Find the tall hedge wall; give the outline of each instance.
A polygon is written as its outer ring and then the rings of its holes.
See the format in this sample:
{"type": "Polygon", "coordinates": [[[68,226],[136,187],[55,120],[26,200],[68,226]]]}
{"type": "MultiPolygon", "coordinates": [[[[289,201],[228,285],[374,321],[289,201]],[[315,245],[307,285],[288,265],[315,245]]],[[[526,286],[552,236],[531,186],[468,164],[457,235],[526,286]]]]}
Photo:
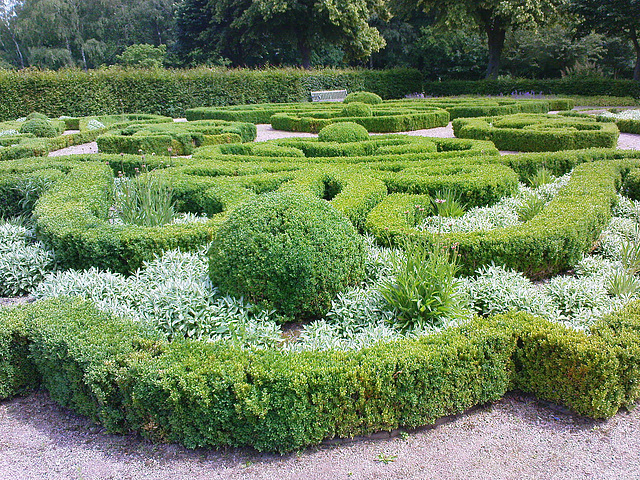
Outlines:
{"type": "Polygon", "coordinates": [[[175,117],[184,116],[185,109],[194,107],[273,102],[298,102],[310,100],[310,91],[330,89],[364,90],[374,92],[385,98],[400,98],[409,93],[421,91],[422,77],[419,71],[411,69],[398,69],[379,71],[354,69],[348,70],[336,70],[330,69],[310,71],[295,69],[244,70],[211,69],[202,68],[189,70],[100,70],[85,72],[78,70],[66,70],[57,72],[26,70],[16,72],[6,71],[0,72],[0,121],[26,115],[35,110],[51,116],[67,115],[76,116],[130,112],[164,114],[175,117]]]}
{"type": "Polygon", "coordinates": [[[458,80],[450,80],[442,82],[425,82],[423,90],[426,95],[435,96],[478,95],[509,95],[514,92],[531,92],[547,94],[566,95],[611,96],[640,98],[640,82],[632,80],[616,80],[602,78],[604,79],[577,79],[573,80],[561,79],[545,79],[541,80],[527,79],[509,79],[476,81],[458,80]]]}

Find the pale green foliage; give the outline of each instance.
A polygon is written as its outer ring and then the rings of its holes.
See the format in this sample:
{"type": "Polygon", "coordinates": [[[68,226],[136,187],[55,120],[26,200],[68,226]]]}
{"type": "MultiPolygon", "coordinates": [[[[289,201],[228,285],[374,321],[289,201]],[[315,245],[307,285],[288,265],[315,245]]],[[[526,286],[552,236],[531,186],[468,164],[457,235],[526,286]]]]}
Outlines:
{"type": "Polygon", "coordinates": [[[96,119],[92,119],[87,122],[87,129],[90,130],[97,130],[106,128],[106,127],[103,123],[96,119]]]}
{"type": "Polygon", "coordinates": [[[5,223],[0,225],[0,296],[13,296],[25,294],[42,280],[46,273],[52,269],[54,264],[53,252],[48,251],[39,243],[33,242],[30,230],[22,226],[5,223]]]}
{"type": "Polygon", "coordinates": [[[470,308],[480,314],[487,315],[506,312],[510,310],[520,310],[551,319],[557,319],[560,313],[544,290],[532,284],[531,281],[518,272],[500,266],[492,265],[480,268],[476,277],[467,278],[463,285],[463,290],[467,296],[470,308]]]}
{"type": "Polygon", "coordinates": [[[148,263],[131,277],[125,277],[119,274],[91,269],[82,272],[72,271],[51,274],[34,290],[34,295],[39,298],[63,296],[82,296],[95,302],[98,307],[116,314],[133,318],[152,325],[170,338],[177,336],[215,340],[228,339],[241,346],[272,347],[280,343],[280,331],[275,321],[268,318],[271,312],[258,311],[242,300],[221,296],[208,282],[207,263],[203,253],[184,253],[177,251],[169,251],[159,258],[148,263]]]}
{"type": "Polygon", "coordinates": [[[559,190],[567,184],[570,178],[570,173],[554,180],[553,182],[542,184],[538,188],[532,189],[521,184],[517,193],[510,197],[504,197],[494,205],[486,207],[475,207],[470,209],[463,215],[456,218],[437,216],[426,217],[423,222],[417,226],[418,230],[423,230],[434,233],[438,233],[486,231],[498,228],[516,226],[531,218],[553,199],[559,190]]]}
{"type": "Polygon", "coordinates": [[[166,52],[166,45],[161,45],[157,47],[149,44],[135,44],[127,47],[122,54],[117,56],[118,63],[124,66],[142,68],[161,68],[166,52]]]}

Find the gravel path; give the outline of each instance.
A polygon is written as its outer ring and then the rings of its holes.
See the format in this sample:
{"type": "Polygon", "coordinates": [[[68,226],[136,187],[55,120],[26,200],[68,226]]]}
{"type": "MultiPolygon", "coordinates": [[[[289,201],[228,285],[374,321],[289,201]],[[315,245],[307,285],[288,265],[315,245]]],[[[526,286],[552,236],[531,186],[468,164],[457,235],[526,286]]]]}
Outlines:
{"type": "Polygon", "coordinates": [[[460,416],[435,428],[425,428],[405,435],[379,440],[367,439],[333,445],[324,445],[286,456],[261,454],[249,449],[203,450],[190,451],[175,445],[154,445],[136,436],[108,435],[99,427],[57,405],[42,391],[27,396],[0,403],[0,478],[68,480],[209,479],[321,480],[330,479],[515,480],[638,479],[640,475],[640,411],[623,412],[606,422],[593,421],[552,409],[528,396],[509,394],[501,401],[460,416]]]}

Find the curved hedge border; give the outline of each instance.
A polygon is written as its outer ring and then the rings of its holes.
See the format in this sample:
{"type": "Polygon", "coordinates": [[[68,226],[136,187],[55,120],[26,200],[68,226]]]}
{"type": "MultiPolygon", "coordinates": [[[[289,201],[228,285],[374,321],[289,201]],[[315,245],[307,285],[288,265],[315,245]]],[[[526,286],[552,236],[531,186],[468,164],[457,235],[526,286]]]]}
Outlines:
{"type": "MultiPolygon", "coordinates": [[[[567,99],[533,100],[524,100],[504,98],[430,98],[426,99],[398,100],[388,100],[380,104],[372,106],[374,112],[399,114],[418,114],[422,110],[429,110],[435,108],[440,108],[448,111],[451,119],[462,117],[473,117],[522,113],[546,113],[551,110],[570,110],[574,105],[573,100],[567,99]]],[[[314,117],[320,120],[325,120],[329,116],[339,116],[344,107],[340,104],[325,102],[320,103],[301,103],[242,105],[236,105],[220,107],[197,107],[186,111],[187,120],[216,119],[231,121],[241,121],[262,124],[271,123],[271,117],[277,114],[287,114],[294,117],[314,117]]],[[[285,120],[277,119],[278,125],[286,125],[285,120]]]]}
{"type": "Polygon", "coordinates": [[[255,140],[257,131],[254,124],[248,123],[217,121],[208,120],[192,122],[150,125],[146,124],[134,124],[120,130],[113,130],[101,135],[97,139],[99,151],[105,153],[122,153],[135,154],[142,150],[145,154],[170,155],[191,155],[194,149],[201,146],[240,142],[250,142],[255,140]]]}
{"type": "Polygon", "coordinates": [[[215,160],[241,162],[258,162],[271,161],[333,163],[359,163],[426,162],[461,161],[473,163],[498,162],[501,155],[492,142],[465,139],[439,138],[399,135],[370,136],[370,140],[354,143],[330,143],[320,142],[314,138],[291,138],[274,140],[255,144],[234,144],[200,148],[194,152],[193,160],[215,160]],[[285,147],[284,151],[277,147],[285,147]]]}
{"type": "Polygon", "coordinates": [[[472,118],[460,118],[453,121],[454,136],[461,138],[479,139],[492,141],[498,149],[528,152],[569,150],[589,148],[616,148],[619,132],[615,124],[598,122],[593,119],[574,119],[563,116],[526,114],[508,116],[472,118]]]}
{"type": "Polygon", "coordinates": [[[417,231],[407,211],[413,212],[413,205],[423,203],[427,200],[422,196],[397,194],[389,196],[374,209],[367,218],[366,227],[381,242],[396,243],[407,237],[421,237],[433,241],[444,241],[448,244],[457,244],[463,274],[473,274],[479,266],[495,263],[521,271],[532,277],[543,277],[563,271],[578,262],[583,254],[589,251],[609,219],[611,207],[616,198],[617,187],[621,185],[621,175],[639,162],[630,159],[616,162],[599,161],[580,165],[576,167],[569,182],[543,210],[531,220],[520,226],[496,229],[487,232],[457,233],[437,235],[417,231]]]}
{"type": "Polygon", "coordinates": [[[127,433],[133,430],[154,441],[177,442],[189,447],[251,446],[259,450],[287,452],[319,443],[326,438],[348,437],[401,427],[416,427],[432,423],[437,419],[502,397],[507,391],[516,388],[565,405],[580,414],[596,418],[609,418],[621,407],[631,406],[640,395],[640,302],[595,323],[589,335],[526,314],[512,313],[473,321],[461,327],[418,339],[387,343],[353,352],[320,352],[288,353],[238,350],[221,344],[179,340],[169,343],[144,330],[141,325],[99,312],[89,303],[79,300],[56,299],[18,308],[0,309],[0,398],[7,398],[41,384],[55,401],[105,426],[109,432],[127,433]]]}
{"type": "Polygon", "coordinates": [[[387,133],[418,130],[446,126],[449,122],[449,114],[444,110],[436,108],[423,108],[418,112],[414,112],[409,109],[404,113],[400,111],[377,111],[374,105],[373,116],[343,116],[342,112],[331,118],[318,118],[315,113],[310,112],[306,115],[295,115],[284,113],[275,114],[269,120],[274,129],[289,131],[317,133],[323,128],[331,124],[339,122],[354,122],[363,126],[370,132],[381,133],[387,133]]]}
{"type": "MultiPolygon", "coordinates": [[[[65,118],[64,122],[66,130],[80,130],[68,135],[61,135],[51,138],[31,138],[26,136],[0,137],[0,161],[4,161],[35,156],[47,156],[49,152],[72,146],[95,141],[98,136],[113,128],[123,128],[134,122],[148,124],[173,122],[172,118],[155,115],[132,114],[111,115],[77,118],[65,118]],[[88,123],[92,120],[97,120],[105,125],[105,128],[93,129],[88,129],[88,123]]],[[[4,122],[0,128],[10,128],[21,124],[18,122],[4,122]]]]}

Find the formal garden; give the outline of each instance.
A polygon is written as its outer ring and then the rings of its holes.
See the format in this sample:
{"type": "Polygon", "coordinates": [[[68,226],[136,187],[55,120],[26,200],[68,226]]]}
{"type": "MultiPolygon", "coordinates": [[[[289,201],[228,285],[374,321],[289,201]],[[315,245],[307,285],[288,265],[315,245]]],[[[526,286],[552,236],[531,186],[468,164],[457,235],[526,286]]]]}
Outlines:
{"type": "MultiPolygon", "coordinates": [[[[213,105],[173,104],[187,121],[175,122],[170,112],[150,107],[109,113],[109,101],[69,99],[67,112],[59,101],[64,81],[40,101],[45,114],[20,110],[0,124],[0,297],[36,300],[0,307],[0,397],[6,399],[42,385],[54,400],[117,433],[137,432],[151,440],[195,447],[251,446],[259,450],[288,452],[337,438],[422,426],[520,390],[593,418],[606,418],[634,405],[640,395],[640,151],[616,149],[620,133],[640,132],[639,110],[573,111],[579,97],[519,96],[392,99],[392,93],[351,90],[344,102],[295,102],[213,105]],[[256,142],[257,124],[271,124],[271,129],[319,134],[256,142]],[[100,153],[48,157],[51,151],[95,141],[100,153]],[[451,120],[455,139],[405,134],[411,131],[445,128],[451,120]]],[[[129,83],[131,101],[145,101],[129,83]]],[[[4,103],[10,104],[24,94],[14,92],[4,103]]],[[[309,77],[292,91],[304,91],[309,77]]]]}

